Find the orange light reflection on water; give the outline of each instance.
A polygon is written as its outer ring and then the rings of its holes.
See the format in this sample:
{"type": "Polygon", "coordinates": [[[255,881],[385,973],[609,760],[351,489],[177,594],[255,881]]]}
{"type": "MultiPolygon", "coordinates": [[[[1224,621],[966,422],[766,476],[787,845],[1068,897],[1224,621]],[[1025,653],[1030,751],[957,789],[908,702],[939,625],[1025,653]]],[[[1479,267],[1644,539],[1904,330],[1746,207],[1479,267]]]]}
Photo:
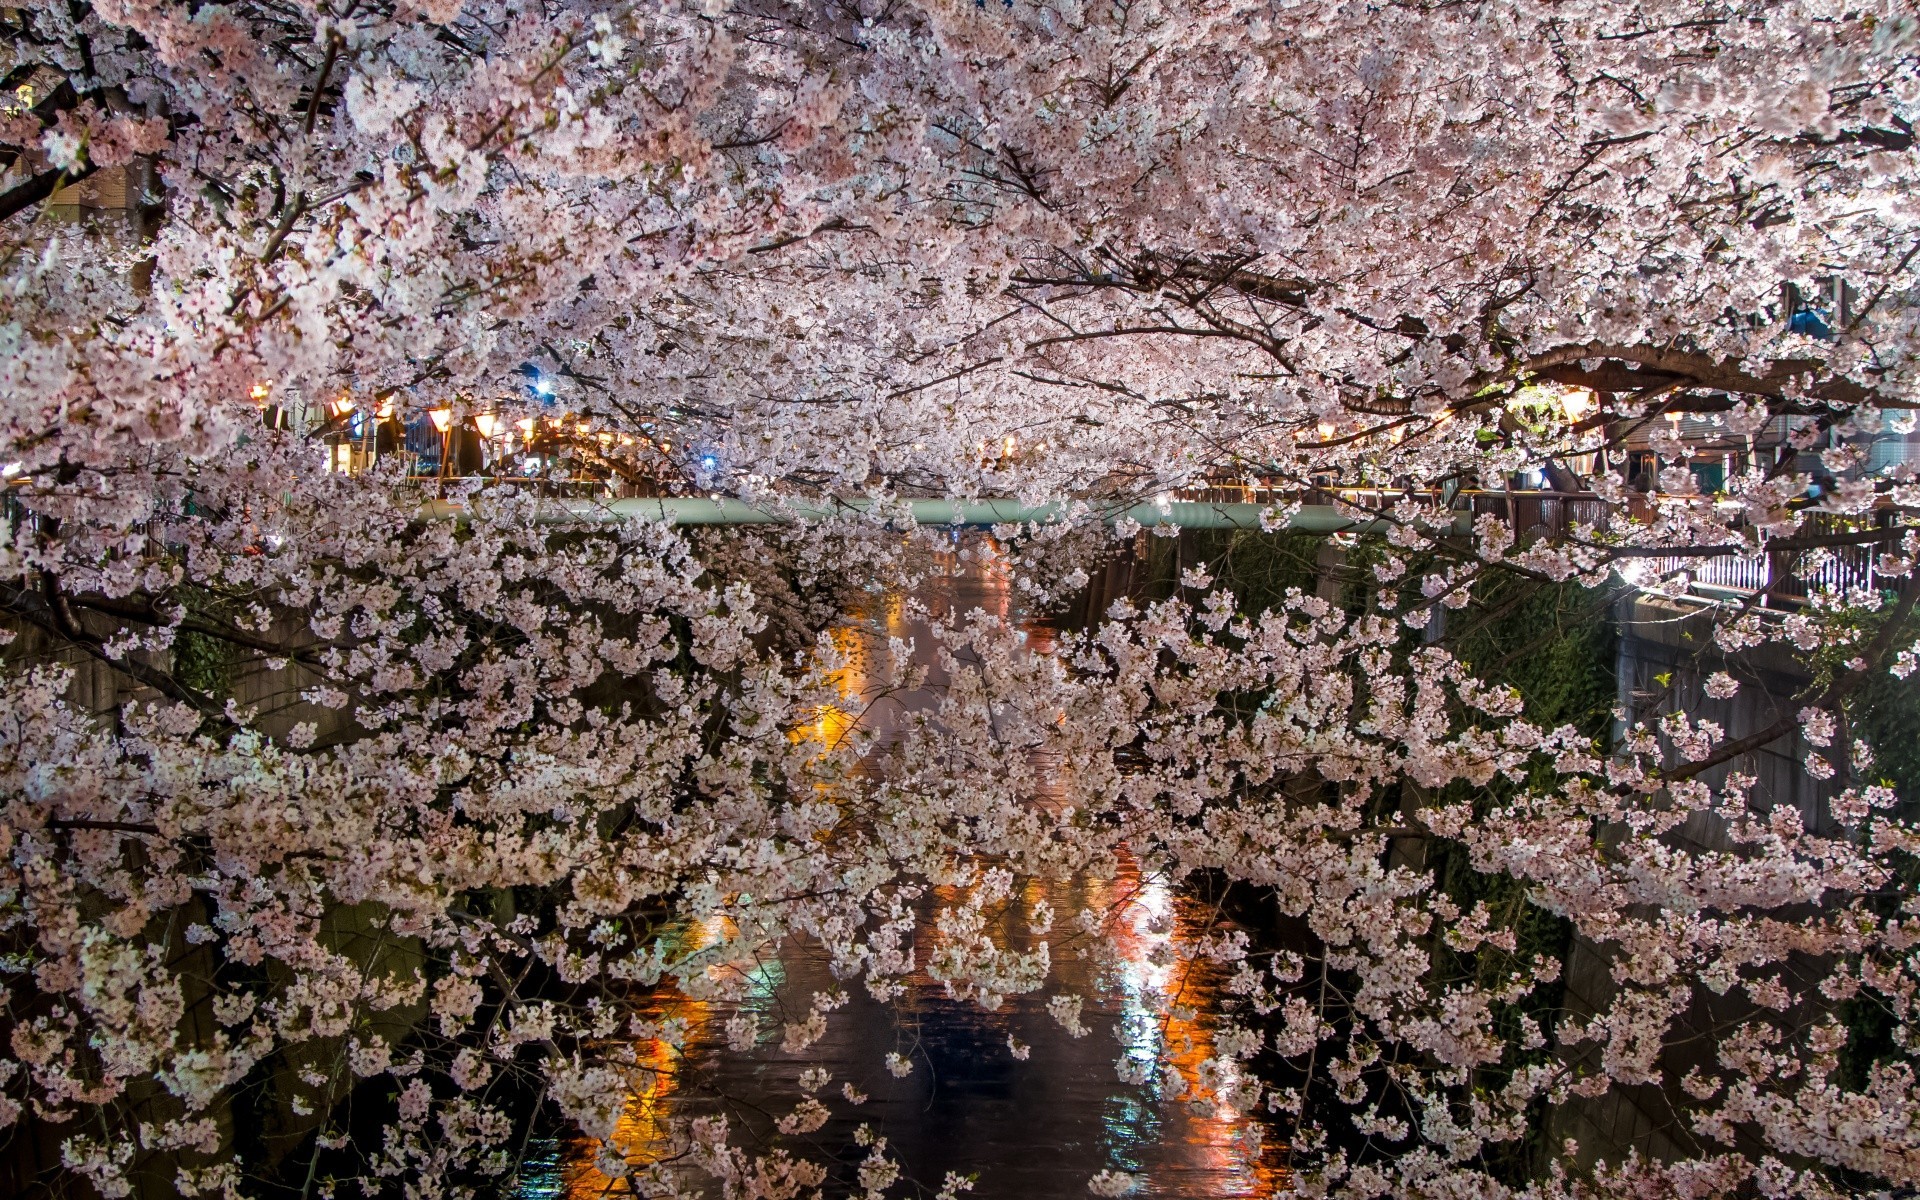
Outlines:
{"type": "MultiPolygon", "coordinates": [[[[675,1124],[689,1060],[719,1040],[717,1023],[731,1014],[732,1003],[692,998],[668,979],[660,982],[634,1018],[660,1028],[678,1027],[679,1035],[671,1040],[663,1036],[638,1038],[633,1041],[632,1087],[613,1134],[613,1142],[636,1173],[677,1155],[684,1149],[675,1124]]],[[[633,1193],[629,1180],[610,1177],[594,1165],[603,1145],[598,1139],[579,1138],[565,1148],[561,1168],[562,1194],[570,1200],[586,1200],[633,1193]]],[[[692,955],[725,942],[735,932],[725,920],[714,922],[685,922],[667,935],[676,955],[692,955]]],[[[717,961],[707,969],[715,979],[737,984],[744,965],[717,961]]]]}
{"type": "MultiPolygon", "coordinates": [[[[1209,1190],[1213,1196],[1270,1197],[1290,1190],[1290,1175],[1282,1163],[1285,1144],[1268,1138],[1264,1121],[1216,1101],[1202,1084],[1202,1065],[1215,1056],[1214,1025],[1223,991],[1224,972],[1214,960],[1193,953],[1194,942],[1219,928],[1218,918],[1207,906],[1153,878],[1143,878],[1132,855],[1122,854],[1114,879],[1091,885],[1108,891],[1108,907],[1115,915],[1112,939],[1121,956],[1117,971],[1119,1028],[1123,1055],[1148,1070],[1165,1061],[1178,1071],[1181,1087],[1199,1103],[1183,1102],[1163,1076],[1144,1084],[1162,1105],[1181,1104],[1187,1168],[1219,1181],[1230,1180],[1230,1190],[1209,1190]]],[[[1232,1087],[1237,1075],[1230,1067],[1216,1082],[1218,1089],[1232,1087]]]]}
{"type": "MultiPolygon", "coordinates": [[[[1118,958],[1099,967],[1055,929],[1052,991],[1076,992],[1089,999],[1088,1024],[1111,1020],[1121,1055],[1154,1072],[1137,1088],[1112,1080],[1100,1111],[1081,1114],[1102,1129],[1101,1141],[1116,1168],[1142,1171],[1140,1195],[1268,1198],[1291,1190],[1281,1142],[1265,1139],[1266,1125],[1257,1114],[1235,1112],[1202,1088],[1202,1065],[1215,1056],[1214,1032],[1225,976],[1220,965],[1192,951],[1196,940],[1219,927],[1216,914],[1204,904],[1143,873],[1124,849],[1111,879],[1024,880],[1006,921],[991,923],[985,932],[997,949],[1026,951],[1036,939],[1025,930],[1029,916],[1042,901],[1063,917],[1087,909],[1108,914],[1110,943],[1118,958]],[[1180,1080],[1177,1089],[1161,1064],[1169,1064],[1180,1080]]],[[[695,1114],[682,1079],[692,1059],[726,1053],[719,1026],[740,1008],[736,1001],[697,1001],[663,981],[643,1015],[654,1022],[682,1021],[686,1031],[680,1050],[657,1038],[636,1042],[635,1086],[612,1140],[637,1172],[681,1152],[675,1122],[695,1114]]],[[[824,757],[870,717],[871,654],[884,653],[886,637],[905,638],[911,629],[901,597],[890,595],[864,628],[842,627],[830,633],[839,663],[830,676],[843,699],[818,708],[815,721],[794,730],[795,741],[817,740],[824,757]]],[[[986,544],[985,560],[968,563],[945,551],[935,561],[948,579],[964,580],[970,601],[1001,619],[1014,619],[1012,578],[1003,557],[986,544]]],[[[632,1194],[627,1181],[610,1178],[593,1166],[599,1143],[579,1140],[565,1148],[561,1176],[568,1200],[632,1194]]],[[[1000,1012],[970,1018],[1004,1030],[1030,1023],[1029,1036],[1068,1036],[1044,1015],[1044,994],[1009,998],[1000,1012]]],[[[896,1006],[908,1022],[936,1020],[946,989],[921,968],[896,1006]]],[[[1033,621],[1022,629],[1033,653],[1052,653],[1056,633],[1033,621]]],[[[916,934],[916,962],[931,962],[937,935],[928,919],[916,934]]],[[[963,899],[963,888],[931,888],[929,902],[949,906],[963,899]]],[[[688,930],[681,949],[691,951],[718,939],[712,931],[688,930]]],[[[768,1110],[790,1109],[798,1094],[753,1097],[768,1110]]],[[[760,988],[769,994],[787,972],[776,962],[760,988]]],[[[958,615],[958,594],[946,598],[949,614],[958,615]]],[[[832,1063],[836,1080],[847,1075],[846,1064],[832,1063]]],[[[930,656],[923,643],[915,657],[930,656]]]]}

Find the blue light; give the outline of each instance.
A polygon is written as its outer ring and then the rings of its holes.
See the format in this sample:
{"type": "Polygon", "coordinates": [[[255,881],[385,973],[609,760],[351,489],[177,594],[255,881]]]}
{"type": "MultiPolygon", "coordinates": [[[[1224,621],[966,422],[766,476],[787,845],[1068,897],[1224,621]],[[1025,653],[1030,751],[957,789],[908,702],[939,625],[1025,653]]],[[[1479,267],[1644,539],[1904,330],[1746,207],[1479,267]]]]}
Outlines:
{"type": "Polygon", "coordinates": [[[719,461],[717,457],[711,454],[701,456],[700,463],[703,469],[710,473],[717,470],[719,465],[719,461]]]}
{"type": "Polygon", "coordinates": [[[1829,340],[1833,338],[1833,332],[1820,313],[1806,309],[1793,314],[1789,323],[1789,328],[1792,332],[1801,333],[1820,340],[1829,340]]]}
{"type": "Polygon", "coordinates": [[[535,393],[542,396],[552,396],[554,391],[553,386],[545,377],[537,377],[531,386],[535,393]]]}

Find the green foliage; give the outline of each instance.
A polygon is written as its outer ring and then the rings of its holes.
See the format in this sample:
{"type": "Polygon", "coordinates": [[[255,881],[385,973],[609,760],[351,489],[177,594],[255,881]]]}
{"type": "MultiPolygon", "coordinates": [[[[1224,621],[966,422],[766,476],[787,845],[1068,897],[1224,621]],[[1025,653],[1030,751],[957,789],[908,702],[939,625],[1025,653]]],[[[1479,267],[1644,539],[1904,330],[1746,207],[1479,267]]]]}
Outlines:
{"type": "Polygon", "coordinates": [[[1252,530],[1191,530],[1176,538],[1150,538],[1143,566],[1142,588],[1149,597],[1164,598],[1175,593],[1182,569],[1205,565],[1212,574],[1215,586],[1231,589],[1239,600],[1238,611],[1253,615],[1282,605],[1290,587],[1311,593],[1316,586],[1318,554],[1326,538],[1289,529],[1266,535],[1252,530]]]}
{"type": "MultiPolygon", "coordinates": [[[[1604,593],[1571,585],[1543,584],[1517,577],[1500,577],[1476,588],[1474,605],[1451,614],[1451,649],[1486,681],[1513,686],[1525,699],[1528,719],[1549,728],[1570,724],[1596,741],[1609,736],[1616,693],[1617,634],[1604,593]]],[[[1565,962],[1573,939],[1570,923],[1527,901],[1525,885],[1509,876],[1475,872],[1463,847],[1451,841],[1435,841],[1427,858],[1437,887],[1466,912],[1483,903],[1493,916],[1492,925],[1512,929],[1517,942],[1512,954],[1489,945],[1464,955],[1434,939],[1435,978],[1468,980],[1490,987],[1515,967],[1542,955],[1565,962]]],[[[1476,1082],[1482,1087],[1498,1087],[1512,1068],[1544,1059],[1552,1053],[1552,1031],[1564,1001],[1564,983],[1555,982],[1516,1005],[1498,1007],[1494,1026],[1509,1048],[1502,1065],[1476,1082]],[[1546,1047],[1522,1050],[1523,1018],[1530,1018],[1549,1037],[1546,1047]]],[[[1485,1152],[1487,1170],[1509,1183],[1519,1186],[1534,1176],[1545,1152],[1546,1115],[1543,1103],[1526,1141],[1488,1146],[1485,1152]]],[[[1509,796],[1512,786],[1498,779],[1471,798],[1483,813],[1509,796]]],[[[1550,769],[1542,765],[1534,784],[1547,785],[1550,769]]]]}
{"type": "MultiPolygon", "coordinates": [[[[1845,708],[1850,734],[1867,742],[1875,754],[1872,768],[1863,772],[1866,781],[1890,784],[1902,802],[1901,815],[1911,817],[1920,805],[1920,677],[1897,678],[1885,670],[1872,671],[1851,696],[1845,708]]],[[[1874,1064],[1899,1056],[1895,1035],[1900,1022],[1884,1001],[1869,993],[1860,993],[1841,1004],[1839,1017],[1850,1036],[1840,1051],[1837,1080],[1842,1086],[1857,1090],[1865,1087],[1874,1064]]],[[[1920,863],[1909,858],[1901,864],[1896,885],[1877,898],[1875,908],[1889,917],[1896,911],[1895,897],[1920,890],[1920,863]]],[[[1915,631],[1910,629],[1892,641],[1895,647],[1911,644],[1915,631]]],[[[1877,630],[1878,622],[1868,622],[1869,634],[1877,630]]]]}
{"type": "Polygon", "coordinates": [[[1873,672],[1857,691],[1848,707],[1848,719],[1855,736],[1864,739],[1874,749],[1875,764],[1869,774],[1890,783],[1904,802],[1920,801],[1920,674],[1901,681],[1886,671],[1873,672]]]}
{"type": "MultiPolygon", "coordinates": [[[[1445,646],[1487,682],[1512,686],[1525,697],[1527,718],[1549,729],[1569,724],[1603,745],[1611,734],[1618,639],[1607,592],[1496,574],[1475,587],[1471,605],[1446,614],[1445,646]]],[[[1443,929],[1435,929],[1431,947],[1435,985],[1444,987],[1469,981],[1490,988],[1541,956],[1565,962],[1573,940],[1571,923],[1530,902],[1525,885],[1507,875],[1476,872],[1464,847],[1447,839],[1429,842],[1425,862],[1436,887],[1464,912],[1484,904],[1492,927],[1512,930],[1516,943],[1511,953],[1488,944],[1464,953],[1446,945],[1443,929]]],[[[1142,582],[1149,597],[1173,594],[1182,568],[1206,564],[1218,585],[1234,589],[1242,613],[1254,614],[1281,603],[1290,587],[1311,594],[1319,588],[1326,536],[1289,531],[1266,535],[1247,532],[1190,531],[1178,539],[1152,539],[1142,582]]],[[[1542,987],[1520,1004],[1496,1006],[1495,1029],[1508,1048],[1501,1064],[1476,1074],[1474,1088],[1500,1088],[1513,1070],[1553,1055],[1553,1030],[1565,1000],[1563,983],[1542,987]],[[1548,1039],[1536,1049],[1524,1049],[1528,1020],[1548,1039]]],[[[1345,547],[1337,580],[1339,603],[1351,613],[1368,611],[1382,586],[1371,568],[1398,554],[1408,567],[1400,586],[1429,570],[1430,554],[1410,555],[1368,535],[1345,547]]],[[[1527,1140],[1487,1147],[1484,1166],[1498,1178],[1519,1187],[1535,1177],[1546,1154],[1544,1101],[1527,1140]]],[[[1482,789],[1459,784],[1445,798],[1470,800],[1483,815],[1513,795],[1515,785],[1498,778],[1482,789]]],[[[1401,797],[1397,788],[1378,798],[1375,819],[1391,823],[1401,797]]],[[[1410,651],[1426,640],[1420,630],[1407,630],[1402,650],[1410,651]]],[[[1551,767],[1541,763],[1531,784],[1550,786],[1551,767]]]]}
{"type": "Polygon", "coordinates": [[[232,645],[217,637],[190,631],[183,631],[175,635],[172,651],[172,674],[179,683],[215,700],[230,697],[235,657],[232,645]]]}
{"type": "Polygon", "coordinates": [[[1593,739],[1609,736],[1616,696],[1617,634],[1605,592],[1568,585],[1541,584],[1524,578],[1502,576],[1475,588],[1475,604],[1458,615],[1458,635],[1449,639],[1452,651],[1486,681],[1514,686],[1525,699],[1528,719],[1550,728],[1570,723],[1593,739]]]}

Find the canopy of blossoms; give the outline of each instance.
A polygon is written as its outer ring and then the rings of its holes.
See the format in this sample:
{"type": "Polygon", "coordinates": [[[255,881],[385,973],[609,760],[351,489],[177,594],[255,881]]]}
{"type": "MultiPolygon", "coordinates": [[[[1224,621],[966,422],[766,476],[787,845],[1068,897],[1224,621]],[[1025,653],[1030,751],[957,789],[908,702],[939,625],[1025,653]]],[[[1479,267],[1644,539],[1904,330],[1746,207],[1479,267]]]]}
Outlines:
{"type": "MultiPolygon", "coordinates": [[[[604,1138],[636,1083],[622,998],[661,985],[724,993],[728,961],[798,937],[821,949],[847,987],[885,998],[923,968],[975,1003],[1056,991],[1048,939],[1099,944],[1112,913],[1033,915],[1037,948],[1009,951],[979,932],[1028,881],[1110,870],[1122,854],[1175,885],[1207,873],[1247,886],[1302,935],[1296,954],[1213,940],[1240,1000],[1191,1099],[1288,1116],[1297,1186],[1324,1195],[1808,1195],[1920,1185],[1914,1082],[1919,826],[1853,726],[1859,696],[1917,665],[1915,480],[1874,446],[1912,431],[1920,377],[1920,21],[1898,0],[1360,4],[1315,0],[687,2],[37,0],[0,11],[0,463],[6,482],[0,630],[0,1122],[99,1194],[254,1194],[260,1167],[231,1136],[231,1090],[270,1065],[302,1079],[312,1155],[371,1194],[470,1195],[511,1179],[528,1094],[604,1138]],[[864,735],[833,633],[847,588],[910,589],[934,535],[903,534],[911,500],[1000,498],[1048,518],[993,529],[1034,604],[1070,598],[1139,528],[1115,512],[1238,487],[1280,531],[1333,484],[1397,492],[1349,516],[1372,539],[1357,603],[1298,592],[1258,607],[1198,569],[1161,601],[1118,604],[1044,655],[986,615],[915,625],[949,670],[939,708],[884,745],[864,735]],[[1789,613],[1754,596],[1702,605],[1700,644],[1728,657],[1784,647],[1813,679],[1779,723],[1739,737],[1677,707],[1602,738],[1548,722],[1429,633],[1510,583],[1678,591],[1708,561],[1808,563],[1845,551],[1871,560],[1871,584],[1815,593],[1789,613]],[[357,410],[438,425],[566,426],[615,469],[775,515],[776,525],[694,533],[525,482],[411,478],[394,457],[348,473],[307,421],[357,410]],[[1667,1162],[1556,1149],[1527,1181],[1487,1166],[1550,1106],[1648,1085],[1673,1090],[1695,1152],[1667,1162]],[[1527,912],[1547,912],[1612,957],[1605,1009],[1543,1028],[1527,1006],[1565,964],[1514,952],[1527,912]],[[1434,500],[1587,456],[1587,515],[1539,531],[1434,500]],[[1825,811],[1762,803],[1736,759],[1797,736],[1825,811]],[[1464,910],[1402,843],[1442,847],[1525,904],[1464,910]],[[1685,429],[1784,439],[1702,490],[1685,429]],[[384,1137],[349,1145],[332,1106],[383,1076],[398,1096],[384,1137]],[[192,668],[207,646],[256,662],[275,687],[244,701],[192,668]],[[57,199],[110,176],[127,182],[127,220],[67,220],[57,199]],[[1687,1013],[1712,1012],[1713,1043],[1672,1078],[1687,1013]],[[683,953],[660,930],[725,918],[721,944],[683,953]],[[1866,1010],[1881,1014],[1871,1063],[1843,1072],[1866,1010]],[[89,670],[125,685],[115,703],[87,704],[73,686],[89,670]],[[1637,492],[1618,451],[1636,437],[1654,464],[1637,492]],[[1791,311],[1822,287],[1840,300],[1816,322],[1791,311]],[[1499,970],[1437,972],[1441,946],[1499,970]]],[[[709,1122],[633,1191],[807,1196],[825,1176],[801,1143],[745,1146],[709,1122]]],[[[827,995],[784,1032],[802,1050],[834,1019],[827,995]]],[[[913,686],[913,653],[896,644],[872,686],[913,686]]],[[[859,1186],[890,1187],[883,1144],[859,1186]]]]}

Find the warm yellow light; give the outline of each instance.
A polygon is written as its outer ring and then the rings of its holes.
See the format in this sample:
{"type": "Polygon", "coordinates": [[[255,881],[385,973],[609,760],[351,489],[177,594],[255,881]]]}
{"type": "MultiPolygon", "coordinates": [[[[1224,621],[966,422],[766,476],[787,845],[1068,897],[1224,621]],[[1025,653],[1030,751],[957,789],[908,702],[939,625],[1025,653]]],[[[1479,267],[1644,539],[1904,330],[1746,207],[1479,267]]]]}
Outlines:
{"type": "Polygon", "coordinates": [[[1322,441],[1332,438],[1336,431],[1336,427],[1331,423],[1323,421],[1317,424],[1317,432],[1322,441]]]}
{"type": "Polygon", "coordinates": [[[350,393],[345,393],[333,403],[332,407],[336,416],[344,416],[354,411],[356,404],[350,393]]]}
{"type": "Polygon", "coordinates": [[[1591,398],[1589,393],[1583,390],[1575,389],[1563,393],[1561,397],[1561,406],[1568,420],[1578,423],[1591,406],[1591,398]]]}
{"type": "Polygon", "coordinates": [[[430,410],[428,414],[436,430],[444,434],[448,431],[451,423],[452,411],[450,407],[443,407],[430,410]]]}
{"type": "Polygon", "coordinates": [[[1003,452],[1005,457],[1014,457],[1016,453],[1016,438],[1011,435],[1007,435],[1004,440],[1003,452]]]}
{"type": "Polygon", "coordinates": [[[536,423],[534,418],[525,418],[516,422],[517,428],[519,428],[524,437],[531,438],[536,423]]]}
{"type": "Polygon", "coordinates": [[[382,400],[377,412],[378,418],[382,420],[390,419],[394,414],[394,403],[391,397],[382,400]]]}
{"type": "Polygon", "coordinates": [[[497,414],[491,413],[482,413],[475,416],[475,424],[483,439],[492,439],[499,425],[499,418],[497,414]]]}
{"type": "Polygon", "coordinates": [[[251,397],[258,404],[264,404],[270,393],[271,385],[263,382],[254,384],[251,390],[251,397]]]}

